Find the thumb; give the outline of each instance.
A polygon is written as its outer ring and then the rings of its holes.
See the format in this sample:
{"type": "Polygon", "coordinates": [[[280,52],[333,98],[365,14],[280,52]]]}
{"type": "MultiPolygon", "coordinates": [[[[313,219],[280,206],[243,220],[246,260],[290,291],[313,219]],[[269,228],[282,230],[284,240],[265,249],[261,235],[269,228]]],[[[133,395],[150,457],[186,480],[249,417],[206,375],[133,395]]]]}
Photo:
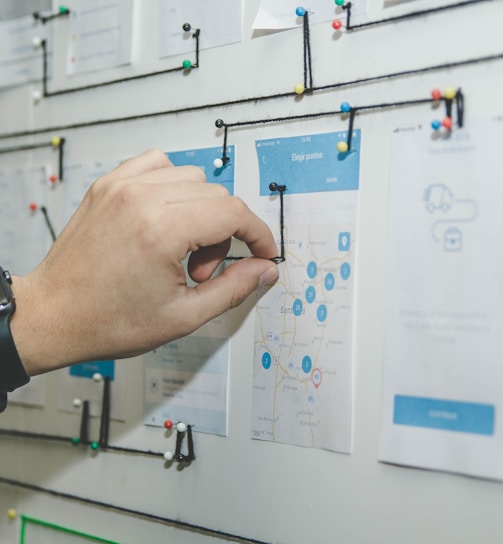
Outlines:
{"type": "Polygon", "coordinates": [[[187,299],[192,315],[197,317],[201,324],[240,304],[257,288],[264,285],[272,285],[277,281],[279,274],[278,266],[270,260],[251,257],[236,262],[229,266],[218,276],[203,282],[192,289],[191,294],[187,299]]]}

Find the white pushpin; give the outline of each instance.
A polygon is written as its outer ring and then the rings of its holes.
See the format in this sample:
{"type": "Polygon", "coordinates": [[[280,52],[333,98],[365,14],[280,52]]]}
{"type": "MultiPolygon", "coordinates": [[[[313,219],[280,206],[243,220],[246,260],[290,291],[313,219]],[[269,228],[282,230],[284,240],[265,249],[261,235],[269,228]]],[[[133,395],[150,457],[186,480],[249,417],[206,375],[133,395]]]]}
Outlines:
{"type": "Polygon", "coordinates": [[[78,398],[74,398],[72,402],[73,406],[76,408],[78,408],[82,406],[82,400],[78,398]]]}
{"type": "Polygon", "coordinates": [[[170,451],[166,451],[163,455],[163,456],[166,461],[170,461],[174,458],[174,454],[170,451]]]}
{"type": "Polygon", "coordinates": [[[176,428],[178,432],[184,432],[187,430],[187,426],[186,424],[182,422],[178,422],[176,425],[176,428]]]}
{"type": "Polygon", "coordinates": [[[32,44],[35,49],[40,48],[42,44],[42,38],[39,36],[34,36],[32,39],[32,44]]]}
{"type": "Polygon", "coordinates": [[[42,94],[40,90],[37,89],[32,92],[32,98],[35,103],[36,103],[40,102],[42,98],[42,94]]]}
{"type": "Polygon", "coordinates": [[[97,372],[93,374],[92,378],[94,382],[98,383],[102,381],[103,377],[100,372],[97,372]]]}
{"type": "Polygon", "coordinates": [[[223,164],[223,160],[220,158],[216,158],[213,162],[214,167],[217,169],[222,168],[223,164]]]}

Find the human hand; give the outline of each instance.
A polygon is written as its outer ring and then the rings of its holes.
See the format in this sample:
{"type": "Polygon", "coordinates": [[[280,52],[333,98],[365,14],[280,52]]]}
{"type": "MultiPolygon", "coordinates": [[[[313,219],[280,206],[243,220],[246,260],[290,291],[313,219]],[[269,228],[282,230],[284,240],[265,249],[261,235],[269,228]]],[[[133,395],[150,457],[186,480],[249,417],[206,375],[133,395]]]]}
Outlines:
{"type": "Polygon", "coordinates": [[[212,318],[239,304],[258,286],[275,282],[278,275],[277,265],[269,260],[277,255],[277,247],[269,228],[239,198],[233,197],[220,185],[205,183],[204,173],[196,167],[174,167],[162,152],[153,150],[128,161],[95,182],[41,264],[27,276],[14,278],[13,287],[17,308],[11,322],[13,336],[27,373],[33,375],[82,361],[126,357],[146,352],[167,342],[190,333],[212,318]],[[235,262],[214,278],[209,278],[226,256],[232,236],[245,242],[254,256],[235,262]],[[188,269],[197,286],[188,288],[182,261],[190,253],[188,269]]]}

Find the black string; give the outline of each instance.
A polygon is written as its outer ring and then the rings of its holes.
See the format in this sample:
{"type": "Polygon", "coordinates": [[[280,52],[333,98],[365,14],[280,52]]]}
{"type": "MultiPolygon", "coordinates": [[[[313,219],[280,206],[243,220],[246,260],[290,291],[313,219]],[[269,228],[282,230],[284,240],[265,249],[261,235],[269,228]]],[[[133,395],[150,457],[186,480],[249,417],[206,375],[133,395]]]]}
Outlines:
{"type": "Polygon", "coordinates": [[[64,16],[68,16],[70,13],[70,9],[61,7],[59,12],[46,16],[41,15],[40,12],[35,12],[32,14],[34,19],[37,21],[39,21],[43,24],[47,23],[47,22],[64,16]]]}
{"type": "Polygon", "coordinates": [[[428,9],[415,11],[400,15],[355,25],[351,25],[350,21],[352,4],[351,1],[341,7],[346,10],[346,30],[350,31],[364,28],[366,27],[389,23],[416,17],[440,12],[457,8],[468,7],[473,7],[474,4],[491,1],[494,0],[468,0],[446,5],[428,9]]]}
{"type": "MultiPolygon", "coordinates": [[[[46,39],[41,41],[41,46],[43,57],[43,73],[42,77],[43,97],[46,98],[103,87],[107,86],[151,77],[159,75],[187,70],[183,66],[132,76],[125,77],[103,82],[96,83],[49,92],[48,89],[48,64],[47,59],[48,55],[46,39]]],[[[196,29],[193,35],[196,45],[195,52],[196,62],[191,64],[190,69],[199,67],[199,42],[200,29],[196,29]]]]}
{"type": "Polygon", "coordinates": [[[122,506],[93,499],[48,488],[29,483],[0,476],[0,483],[28,490],[47,494],[58,498],[70,500],[135,516],[151,521],[170,525],[180,529],[201,533],[212,537],[216,537],[239,543],[248,544],[272,544],[269,542],[230,533],[223,531],[194,524],[177,519],[167,517],[122,506]]]}
{"type": "Polygon", "coordinates": [[[45,221],[53,241],[54,243],[56,240],[56,234],[48,215],[48,211],[46,207],[45,206],[41,206],[40,208],[42,213],[43,213],[45,221]]]}
{"type": "MultiPolygon", "coordinates": [[[[220,102],[186,107],[124,117],[104,119],[58,126],[1,134],[0,140],[29,136],[51,132],[84,128],[124,122],[129,122],[157,117],[186,113],[208,109],[219,108],[250,103],[299,96],[294,92],[287,92],[257,97],[252,97],[230,101],[220,102]]],[[[441,70],[446,70],[474,64],[499,60],[503,59],[503,52],[495,54],[425,67],[380,75],[344,82],[315,87],[311,91],[324,91],[339,88],[359,85],[372,82],[441,70]]],[[[308,114],[303,118],[315,117],[315,114],[308,114]]]]}
{"type": "Polygon", "coordinates": [[[102,410],[100,423],[99,438],[99,444],[100,448],[106,448],[108,445],[109,430],[110,422],[110,377],[106,376],[104,379],[103,389],[102,404],[102,410]]]}
{"type": "Polygon", "coordinates": [[[349,118],[349,125],[348,129],[347,146],[348,150],[352,149],[351,148],[352,136],[353,132],[354,120],[356,113],[357,108],[351,108],[349,118]]]}
{"type": "Polygon", "coordinates": [[[81,421],[79,438],[79,442],[83,444],[89,444],[89,401],[85,400],[83,403],[82,408],[81,421]]]}
{"type": "Polygon", "coordinates": [[[306,10],[303,16],[303,38],[304,60],[304,87],[305,91],[311,91],[313,87],[312,66],[311,57],[310,31],[308,10],[306,10]]]}

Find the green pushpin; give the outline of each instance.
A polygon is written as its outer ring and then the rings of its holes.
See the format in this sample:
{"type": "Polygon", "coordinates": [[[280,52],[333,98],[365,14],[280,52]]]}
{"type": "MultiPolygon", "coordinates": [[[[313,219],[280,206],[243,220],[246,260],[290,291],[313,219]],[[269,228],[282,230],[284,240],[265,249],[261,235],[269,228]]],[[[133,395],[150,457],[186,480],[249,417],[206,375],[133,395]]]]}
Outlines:
{"type": "Polygon", "coordinates": [[[338,6],[343,6],[345,2],[345,0],[335,0],[335,4],[338,6]]]}
{"type": "Polygon", "coordinates": [[[76,446],[79,445],[80,441],[79,437],[72,437],[72,440],[71,438],[72,445],[76,446]]]}
{"type": "Polygon", "coordinates": [[[92,441],[90,445],[91,449],[95,451],[99,449],[99,443],[95,441],[92,441]]]}
{"type": "Polygon", "coordinates": [[[59,8],[59,12],[60,14],[64,14],[69,13],[69,8],[68,8],[64,6],[60,6],[59,8]]]}
{"type": "Polygon", "coordinates": [[[184,61],[183,59],[182,65],[184,69],[190,69],[192,65],[191,61],[187,59],[185,59],[184,61]]]}

